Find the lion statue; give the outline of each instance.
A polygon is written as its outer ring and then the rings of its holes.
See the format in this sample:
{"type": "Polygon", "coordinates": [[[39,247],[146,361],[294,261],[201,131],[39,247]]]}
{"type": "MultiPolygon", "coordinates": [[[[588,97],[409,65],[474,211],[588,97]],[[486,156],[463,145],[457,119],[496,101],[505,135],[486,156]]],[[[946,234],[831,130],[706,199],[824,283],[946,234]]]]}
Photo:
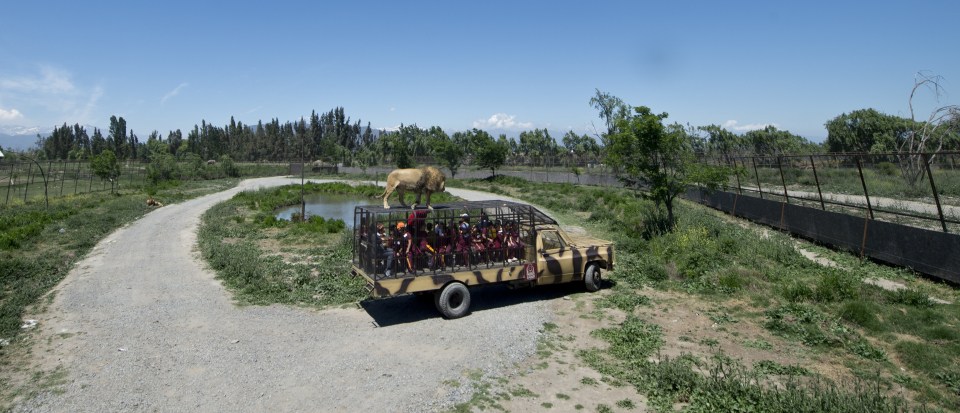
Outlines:
{"type": "Polygon", "coordinates": [[[445,175],[435,167],[429,166],[421,168],[397,169],[393,171],[388,175],[385,189],[382,195],[384,208],[390,209],[387,200],[394,190],[398,192],[400,204],[405,207],[404,192],[408,190],[417,192],[417,196],[412,206],[413,210],[420,203],[422,193],[426,191],[426,206],[432,210],[431,201],[431,196],[433,192],[445,192],[445,175]]]}

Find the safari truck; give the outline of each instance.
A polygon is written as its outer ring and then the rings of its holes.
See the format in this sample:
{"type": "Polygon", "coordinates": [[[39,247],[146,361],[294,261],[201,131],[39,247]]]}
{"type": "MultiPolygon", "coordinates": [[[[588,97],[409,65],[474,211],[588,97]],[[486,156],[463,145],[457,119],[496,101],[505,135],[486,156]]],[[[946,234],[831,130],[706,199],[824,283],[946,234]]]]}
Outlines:
{"type": "Polygon", "coordinates": [[[436,307],[445,318],[458,318],[467,314],[471,303],[469,287],[498,283],[521,286],[582,282],[587,291],[597,291],[600,287],[602,270],[613,270],[614,250],[611,242],[563,231],[555,220],[532,206],[514,202],[500,201],[475,201],[435,205],[433,209],[400,210],[371,206],[355,207],[352,267],[353,274],[364,278],[370,295],[376,299],[406,294],[433,294],[436,307]]]}

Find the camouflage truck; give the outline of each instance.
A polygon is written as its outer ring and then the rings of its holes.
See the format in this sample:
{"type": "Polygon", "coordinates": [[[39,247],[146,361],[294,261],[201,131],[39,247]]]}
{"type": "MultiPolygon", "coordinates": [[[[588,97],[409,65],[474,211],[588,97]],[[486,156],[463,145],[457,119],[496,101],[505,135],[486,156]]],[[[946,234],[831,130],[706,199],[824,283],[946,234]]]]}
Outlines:
{"type": "Polygon", "coordinates": [[[457,318],[467,315],[471,301],[469,287],[497,283],[507,283],[513,286],[529,286],[575,282],[582,282],[588,291],[597,291],[600,287],[602,270],[613,270],[614,250],[611,242],[564,231],[555,220],[532,206],[514,202],[500,201],[474,201],[433,206],[433,210],[425,209],[409,210],[387,209],[377,206],[359,206],[355,207],[352,273],[366,279],[366,287],[373,298],[382,298],[405,294],[433,294],[436,307],[445,318],[457,318]]]}

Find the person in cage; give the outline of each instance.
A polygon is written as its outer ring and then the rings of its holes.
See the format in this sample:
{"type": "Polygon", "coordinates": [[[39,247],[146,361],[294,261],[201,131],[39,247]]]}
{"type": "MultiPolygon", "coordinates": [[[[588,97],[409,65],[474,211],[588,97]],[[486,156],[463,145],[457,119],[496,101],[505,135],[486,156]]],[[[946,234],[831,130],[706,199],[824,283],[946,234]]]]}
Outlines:
{"type": "Polygon", "coordinates": [[[393,269],[395,254],[393,247],[392,249],[393,242],[383,224],[384,223],[377,223],[376,226],[375,238],[376,238],[375,244],[379,258],[384,266],[384,275],[391,278],[393,269]]]}
{"type": "Polygon", "coordinates": [[[476,226],[471,229],[471,248],[475,263],[482,263],[486,262],[486,249],[483,231],[476,226]]]}
{"type": "Polygon", "coordinates": [[[397,222],[397,228],[401,235],[401,243],[402,245],[400,253],[400,257],[402,257],[402,264],[406,266],[406,270],[408,273],[412,273],[416,271],[416,267],[414,265],[414,258],[417,254],[417,246],[415,242],[411,227],[407,226],[402,222],[397,222]]]}
{"type": "Polygon", "coordinates": [[[458,231],[456,243],[456,253],[459,259],[459,264],[469,267],[471,264],[472,239],[470,231],[470,225],[462,219],[458,226],[458,231]]]}

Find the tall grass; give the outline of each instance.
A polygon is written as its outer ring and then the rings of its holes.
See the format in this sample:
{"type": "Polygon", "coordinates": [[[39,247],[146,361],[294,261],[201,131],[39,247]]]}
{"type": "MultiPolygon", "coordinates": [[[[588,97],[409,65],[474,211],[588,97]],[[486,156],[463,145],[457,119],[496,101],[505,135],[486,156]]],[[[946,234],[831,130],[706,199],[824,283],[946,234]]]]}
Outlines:
{"type": "MultiPolygon", "coordinates": [[[[618,250],[617,269],[609,276],[615,281],[613,298],[600,300],[600,305],[621,308],[629,313],[647,301],[639,289],[646,286],[683,292],[723,305],[727,302],[750,303],[740,319],[757,323],[759,327],[803,346],[814,355],[851,367],[851,374],[862,376],[861,371],[874,371],[860,386],[836,386],[823,381],[800,381],[781,389],[757,384],[749,367],[709,364],[695,357],[650,362],[649,341],[637,337],[652,332],[627,324],[597,333],[610,342],[610,353],[588,352],[581,356],[589,363],[635,385],[653,398],[664,397],[664,407],[676,402],[690,402],[689,410],[739,411],[903,411],[909,408],[901,395],[888,392],[894,381],[908,383],[916,402],[953,410],[960,410],[960,395],[951,390],[960,364],[960,339],[956,326],[960,325],[960,304],[935,305],[927,298],[933,290],[945,292],[922,281],[908,271],[883,266],[826,250],[820,251],[841,264],[839,268],[824,267],[802,256],[795,247],[796,241],[778,232],[741,226],[701,206],[683,202],[677,206],[678,226],[669,232],[659,224],[663,213],[641,194],[622,189],[583,187],[566,184],[531,183],[515,178],[464,182],[467,186],[483,189],[491,187],[581,221],[615,241],[618,250]],[[897,279],[917,286],[893,293],[861,282],[867,277],[897,279]],[[644,348],[638,352],[618,350],[627,341],[644,348]],[[713,368],[724,370],[724,374],[701,374],[713,368]]],[[[956,292],[946,291],[947,296],[960,297],[956,292]]]]}

